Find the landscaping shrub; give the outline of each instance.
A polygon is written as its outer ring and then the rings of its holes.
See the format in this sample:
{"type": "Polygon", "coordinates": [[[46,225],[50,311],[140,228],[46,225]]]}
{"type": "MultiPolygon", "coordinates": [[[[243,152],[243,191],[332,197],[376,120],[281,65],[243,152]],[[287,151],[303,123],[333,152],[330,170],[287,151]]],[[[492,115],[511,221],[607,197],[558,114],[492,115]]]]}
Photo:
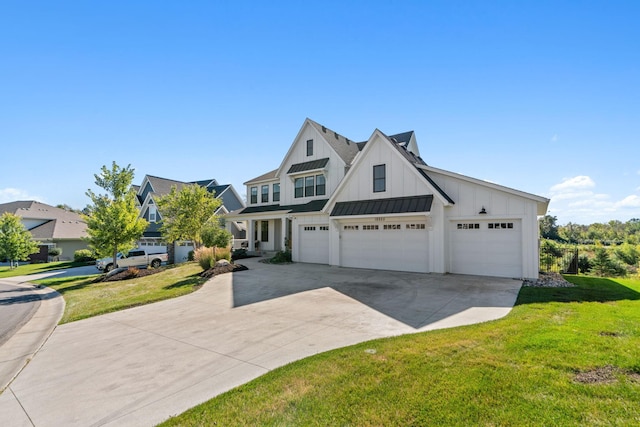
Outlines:
{"type": "Polygon", "coordinates": [[[219,260],[225,259],[230,262],[231,262],[231,249],[228,247],[217,247],[215,253],[216,257],[216,261],[219,260]]]}
{"type": "Polygon", "coordinates": [[[213,248],[202,247],[197,249],[194,253],[194,259],[200,266],[203,270],[207,270],[215,266],[215,257],[213,248]]]}
{"type": "Polygon", "coordinates": [[[194,261],[195,259],[195,254],[193,250],[192,250],[188,252],[188,261],[194,261]]]}
{"type": "Polygon", "coordinates": [[[591,262],[592,267],[590,271],[594,275],[602,277],[613,276],[611,277],[624,276],[628,273],[626,269],[617,259],[611,259],[608,250],[602,247],[598,247],[595,251],[595,255],[591,262]]]}
{"type": "Polygon", "coordinates": [[[82,249],[74,252],[74,261],[77,262],[84,262],[95,261],[95,257],[93,253],[88,249],[82,249]]]}
{"type": "Polygon", "coordinates": [[[127,279],[137,278],[140,271],[137,267],[129,267],[126,272],[126,276],[124,277],[127,279]]]}
{"type": "Polygon", "coordinates": [[[243,259],[248,257],[249,256],[246,249],[244,248],[239,248],[241,249],[237,249],[233,250],[231,256],[232,260],[243,259]]]}
{"type": "Polygon", "coordinates": [[[57,260],[60,255],[61,255],[63,251],[62,248],[56,247],[49,247],[48,251],[48,255],[53,259],[57,260]]]}
{"type": "Polygon", "coordinates": [[[270,260],[271,263],[285,263],[292,262],[291,252],[288,250],[284,250],[286,251],[280,251],[275,254],[270,260]]]}
{"type": "Polygon", "coordinates": [[[581,274],[585,274],[589,272],[592,268],[591,263],[588,256],[586,255],[580,255],[578,261],[578,267],[579,271],[581,274]]]}

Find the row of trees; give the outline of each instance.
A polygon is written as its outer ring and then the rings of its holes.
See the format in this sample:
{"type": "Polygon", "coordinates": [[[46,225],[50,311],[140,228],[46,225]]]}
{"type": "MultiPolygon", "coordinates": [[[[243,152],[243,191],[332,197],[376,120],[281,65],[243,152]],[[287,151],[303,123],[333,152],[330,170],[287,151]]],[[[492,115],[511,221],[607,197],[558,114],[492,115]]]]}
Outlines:
{"type": "MultiPolygon", "coordinates": [[[[100,173],[94,175],[96,185],[105,191],[100,195],[89,189],[86,194],[93,202],[83,210],[83,216],[87,223],[88,240],[91,248],[100,257],[113,257],[114,261],[119,251],[128,251],[141,236],[148,225],[147,221],[139,216],[132,184],[135,170],[129,165],[123,168],[113,162],[111,168],[103,166],[100,173]]],[[[161,230],[164,239],[168,241],[185,240],[192,240],[196,248],[203,244],[208,247],[227,246],[231,237],[230,233],[221,227],[220,218],[214,214],[222,202],[205,188],[195,184],[186,186],[179,190],[173,186],[170,193],[157,199],[157,204],[163,219],[161,230]]],[[[12,269],[20,261],[28,260],[28,256],[39,251],[39,247],[21,221],[19,216],[6,212],[0,218],[0,259],[8,259],[12,269]]]]}
{"type": "Polygon", "coordinates": [[[549,215],[545,215],[539,222],[541,238],[552,240],[557,242],[575,244],[591,244],[600,243],[606,246],[627,243],[635,245],[640,244],[640,219],[634,218],[626,222],[622,222],[618,220],[613,220],[606,223],[596,223],[588,225],[575,224],[570,222],[565,225],[557,225],[557,217],[549,215]]]}
{"type": "MultiPolygon", "coordinates": [[[[93,205],[88,206],[85,218],[87,222],[90,246],[100,256],[113,256],[114,265],[117,252],[130,250],[149,224],[146,220],[138,217],[139,213],[135,201],[135,193],[131,187],[135,171],[129,165],[123,169],[114,162],[109,170],[105,165],[101,169],[101,173],[94,175],[96,185],[106,191],[102,194],[97,194],[90,190],[86,193],[93,205]]],[[[193,241],[196,249],[203,244],[208,247],[227,246],[232,235],[220,226],[220,218],[214,213],[223,203],[205,188],[195,184],[185,186],[179,190],[174,185],[169,194],[156,199],[158,208],[162,215],[161,233],[166,241],[187,240],[193,241]]]]}

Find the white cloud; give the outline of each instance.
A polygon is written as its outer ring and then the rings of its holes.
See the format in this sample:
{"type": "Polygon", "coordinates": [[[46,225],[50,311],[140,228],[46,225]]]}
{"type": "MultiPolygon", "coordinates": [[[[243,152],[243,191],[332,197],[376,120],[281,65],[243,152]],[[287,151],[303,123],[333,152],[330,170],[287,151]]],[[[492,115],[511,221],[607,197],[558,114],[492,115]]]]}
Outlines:
{"type": "Polygon", "coordinates": [[[620,201],[615,203],[614,206],[616,208],[640,208],[640,196],[636,195],[631,195],[626,197],[620,201]]]}
{"type": "Polygon", "coordinates": [[[561,183],[552,186],[550,190],[552,194],[555,193],[570,193],[579,190],[595,187],[595,182],[588,176],[576,176],[576,177],[564,179],[561,183]]]}
{"type": "Polygon", "coordinates": [[[31,195],[26,191],[21,189],[11,188],[0,189],[0,203],[5,203],[24,200],[32,200],[43,201],[41,197],[37,196],[31,195]]]}

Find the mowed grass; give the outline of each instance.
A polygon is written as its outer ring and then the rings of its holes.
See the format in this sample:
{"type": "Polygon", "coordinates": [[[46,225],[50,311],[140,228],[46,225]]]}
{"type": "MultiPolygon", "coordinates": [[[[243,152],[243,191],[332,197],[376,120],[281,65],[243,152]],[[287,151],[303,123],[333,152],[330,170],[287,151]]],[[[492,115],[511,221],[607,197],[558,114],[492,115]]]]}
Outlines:
{"type": "Polygon", "coordinates": [[[18,265],[20,266],[11,270],[9,266],[0,266],[0,278],[12,277],[26,275],[41,273],[51,271],[76,267],[87,266],[86,262],[61,261],[59,262],[39,263],[18,265]]]}
{"type": "Polygon", "coordinates": [[[170,267],[159,273],[143,277],[128,280],[92,283],[96,276],[42,279],[33,282],[53,288],[62,294],[66,304],[65,311],[60,323],[66,323],[94,316],[176,297],[190,293],[198,289],[207,279],[198,276],[203,270],[195,263],[191,262],[170,267]]]}
{"type": "Polygon", "coordinates": [[[506,318],[482,324],[378,340],[328,352],[277,369],[247,384],[232,390],[167,421],[164,426],[257,425],[425,426],[430,425],[463,426],[527,426],[640,425],[640,279],[604,279],[574,276],[567,279],[578,285],[574,288],[523,288],[512,312],[506,318]],[[596,379],[594,383],[580,382],[580,373],[596,379]]]}

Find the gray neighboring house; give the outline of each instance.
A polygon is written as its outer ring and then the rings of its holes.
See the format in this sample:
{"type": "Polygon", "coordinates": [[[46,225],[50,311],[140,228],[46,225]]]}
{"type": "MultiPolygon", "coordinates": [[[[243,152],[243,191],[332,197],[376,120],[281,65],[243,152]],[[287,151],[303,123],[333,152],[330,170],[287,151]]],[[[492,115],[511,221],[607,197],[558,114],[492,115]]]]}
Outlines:
{"type": "Polygon", "coordinates": [[[79,214],[35,201],[18,201],[0,204],[0,214],[8,212],[19,216],[26,229],[32,234],[34,240],[40,244],[40,253],[30,256],[31,260],[48,261],[48,250],[51,246],[63,249],[59,260],[72,260],[75,251],[82,249],[88,249],[88,243],[84,240],[87,236],[87,224],[79,214]]]}
{"type": "MultiPolygon", "coordinates": [[[[192,242],[184,241],[175,242],[168,244],[162,238],[160,230],[163,215],[157,210],[156,198],[168,194],[174,186],[179,190],[185,186],[194,184],[204,187],[210,192],[214,193],[216,198],[222,200],[222,204],[216,212],[217,215],[224,215],[231,211],[244,208],[245,204],[231,184],[220,185],[215,179],[209,179],[186,182],[173,180],[150,175],[145,175],[140,186],[134,185],[133,188],[136,192],[138,207],[140,211],[140,216],[148,221],[149,225],[138,243],[138,247],[152,253],[168,252],[170,262],[182,262],[186,260],[189,252],[194,248],[192,242]]],[[[246,230],[243,222],[227,221],[226,228],[231,232],[235,239],[246,239],[246,230]]]]}

